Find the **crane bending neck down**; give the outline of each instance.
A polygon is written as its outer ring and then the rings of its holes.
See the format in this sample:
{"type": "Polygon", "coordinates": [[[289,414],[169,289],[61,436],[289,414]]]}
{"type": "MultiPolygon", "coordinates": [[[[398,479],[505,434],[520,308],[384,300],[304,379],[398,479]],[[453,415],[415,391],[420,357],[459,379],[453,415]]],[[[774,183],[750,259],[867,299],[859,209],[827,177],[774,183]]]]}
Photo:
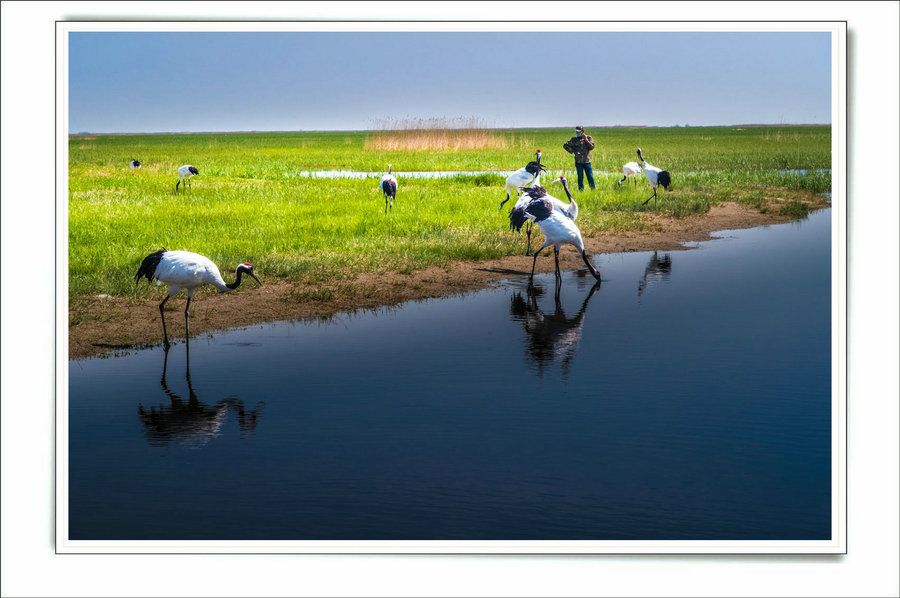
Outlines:
{"type": "Polygon", "coordinates": [[[155,279],[161,284],[169,285],[168,293],[159,305],[164,335],[164,346],[169,347],[164,312],[164,306],[168,300],[182,290],[187,290],[187,302],[185,308],[185,328],[186,338],[189,338],[189,326],[188,322],[191,299],[198,288],[204,284],[210,284],[223,292],[235,290],[240,286],[244,273],[253,278],[258,284],[262,284],[255,274],[252,265],[246,262],[238,265],[236,269],[236,278],[234,282],[226,284],[214,262],[202,255],[186,251],[168,251],[164,249],[146,256],[135,276],[136,283],[144,276],[150,281],[155,279]]]}

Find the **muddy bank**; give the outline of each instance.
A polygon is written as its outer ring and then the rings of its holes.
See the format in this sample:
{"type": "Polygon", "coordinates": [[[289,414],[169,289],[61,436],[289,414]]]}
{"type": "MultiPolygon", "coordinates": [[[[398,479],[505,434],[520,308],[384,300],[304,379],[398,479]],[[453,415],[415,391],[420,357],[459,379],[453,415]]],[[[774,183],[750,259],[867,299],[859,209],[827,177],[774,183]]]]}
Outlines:
{"type": "MultiPolygon", "coordinates": [[[[355,280],[314,287],[266,279],[264,271],[259,273],[265,285],[246,284],[236,293],[220,294],[211,289],[199,290],[193,301],[190,324],[192,336],[212,331],[276,321],[327,315],[347,310],[373,308],[418,299],[438,297],[477,289],[492,281],[512,276],[529,275],[533,259],[524,255],[514,255],[481,263],[455,262],[410,273],[361,273],[355,280]]],[[[162,343],[162,333],[157,300],[137,303],[127,299],[111,297],[69,306],[69,358],[88,357],[106,352],[162,343]]],[[[598,235],[585,240],[588,254],[683,249],[681,243],[709,240],[711,232],[787,222],[791,218],[770,213],[762,213],[738,204],[726,203],[703,214],[678,219],[651,214],[643,215],[660,230],[598,235]]],[[[183,342],[185,297],[183,293],[167,303],[166,318],[171,341],[183,342]]],[[[568,269],[584,267],[580,258],[570,246],[561,252],[561,267],[568,269]]],[[[549,272],[553,270],[552,252],[545,251],[538,259],[536,271],[549,272]]]]}

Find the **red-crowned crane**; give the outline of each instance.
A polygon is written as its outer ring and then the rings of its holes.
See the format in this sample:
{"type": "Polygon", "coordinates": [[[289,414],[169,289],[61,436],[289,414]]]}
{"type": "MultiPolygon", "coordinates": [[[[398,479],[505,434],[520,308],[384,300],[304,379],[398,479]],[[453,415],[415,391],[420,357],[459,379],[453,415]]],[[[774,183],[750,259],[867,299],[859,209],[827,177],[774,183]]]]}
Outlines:
{"type": "Polygon", "coordinates": [[[640,147],[636,152],[643,164],[644,174],[653,189],[653,195],[643,202],[642,206],[647,204],[653,198],[656,206],[657,190],[657,186],[662,185],[667,191],[671,182],[671,178],[668,172],[650,164],[644,160],[640,147]]]}
{"type": "Polygon", "coordinates": [[[522,187],[536,186],[540,184],[540,172],[547,170],[541,164],[541,149],[536,149],[536,161],[531,161],[524,167],[514,172],[506,180],[507,199],[500,203],[499,209],[501,209],[506,202],[509,201],[512,194],[517,194],[522,187]]]}
{"type": "Polygon", "coordinates": [[[561,277],[559,267],[559,251],[563,244],[571,244],[579,251],[584,262],[595,279],[601,281],[601,274],[590,262],[585,253],[583,240],[579,229],[569,217],[554,207],[554,203],[545,197],[539,197],[531,200],[525,210],[534,220],[540,228],[544,238],[544,243],[540,249],[534,253],[533,264],[530,281],[532,281],[537,258],[544,248],[553,245],[556,263],[556,274],[557,278],[561,277]]]}
{"type": "Polygon", "coordinates": [[[132,169],[140,168],[141,166],[141,162],[133,158],[129,165],[132,169]]]}
{"type": "Polygon", "coordinates": [[[149,255],[144,259],[135,276],[135,284],[139,282],[142,277],[146,277],[151,283],[155,278],[158,284],[169,285],[168,294],[159,305],[159,309],[163,325],[165,348],[170,346],[167,335],[164,314],[164,304],[183,289],[187,290],[187,303],[185,309],[186,338],[189,338],[188,318],[191,299],[198,288],[204,284],[211,284],[220,291],[225,292],[236,289],[240,286],[243,273],[248,275],[261,284],[250,263],[240,263],[236,269],[236,279],[233,283],[225,284],[218,268],[209,258],[196,253],[185,251],[170,251],[163,249],[149,255]]]}
{"type": "Polygon", "coordinates": [[[636,185],[638,176],[643,172],[639,163],[633,161],[629,162],[622,167],[623,174],[623,178],[617,182],[617,185],[620,185],[628,179],[628,178],[632,177],[636,185]]]}
{"type": "Polygon", "coordinates": [[[185,165],[176,170],[179,176],[179,180],[176,184],[176,192],[180,184],[187,178],[186,184],[189,188],[191,185],[191,177],[194,175],[199,175],[199,170],[195,167],[191,165],[185,165]]]}
{"type": "Polygon", "coordinates": [[[534,218],[526,213],[525,208],[533,199],[544,198],[552,202],[555,209],[567,216],[573,221],[578,217],[578,206],[568,189],[565,175],[561,175],[555,182],[561,182],[570,203],[566,204],[557,198],[549,195],[543,187],[535,185],[529,188],[521,188],[522,194],[510,212],[510,229],[516,231],[521,230],[522,226],[526,224],[526,232],[528,240],[526,256],[532,255],[530,241],[534,218]]]}
{"type": "Polygon", "coordinates": [[[392,213],[392,205],[396,196],[397,188],[397,181],[395,177],[391,175],[392,164],[389,164],[388,172],[381,178],[380,187],[384,195],[385,203],[385,213],[388,213],[389,209],[389,201],[390,203],[390,210],[392,213]]]}

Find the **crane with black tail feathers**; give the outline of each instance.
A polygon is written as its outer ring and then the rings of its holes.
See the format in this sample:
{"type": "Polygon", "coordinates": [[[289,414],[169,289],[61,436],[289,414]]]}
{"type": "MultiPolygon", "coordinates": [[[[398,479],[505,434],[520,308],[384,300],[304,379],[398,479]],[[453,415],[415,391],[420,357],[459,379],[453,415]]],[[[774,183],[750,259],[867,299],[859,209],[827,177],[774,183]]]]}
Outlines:
{"type": "Polygon", "coordinates": [[[642,206],[647,204],[653,198],[656,206],[657,191],[657,187],[661,185],[667,192],[671,182],[671,178],[670,173],[648,163],[644,159],[640,148],[637,148],[637,154],[643,164],[644,175],[653,189],[653,195],[643,202],[642,206]]]}
{"type": "Polygon", "coordinates": [[[512,194],[517,194],[522,187],[539,186],[541,172],[547,170],[541,164],[541,149],[536,149],[536,160],[528,162],[526,166],[514,172],[506,179],[506,184],[507,198],[499,205],[500,210],[508,200],[509,201],[512,194]]]}
{"type": "Polygon", "coordinates": [[[242,275],[246,274],[261,284],[250,263],[240,263],[236,269],[236,281],[226,284],[217,267],[209,258],[196,253],[185,251],[170,251],[163,249],[145,257],[135,276],[136,285],[145,276],[151,283],[155,278],[158,284],[165,284],[169,286],[167,295],[159,305],[164,335],[164,346],[168,349],[170,345],[167,335],[164,313],[164,304],[183,289],[187,290],[187,302],[184,313],[186,338],[190,338],[188,322],[190,302],[197,289],[204,284],[210,284],[223,293],[237,289],[242,281],[242,275]]]}
{"type": "Polygon", "coordinates": [[[525,209],[530,202],[535,199],[543,198],[552,202],[554,208],[574,221],[578,214],[578,206],[568,189],[565,175],[561,176],[552,182],[561,182],[570,203],[566,204],[557,198],[548,194],[545,188],[535,185],[531,187],[519,189],[522,194],[509,214],[511,230],[520,231],[524,224],[526,228],[526,234],[528,239],[526,256],[532,255],[531,246],[531,235],[534,218],[527,213],[525,209]]]}
{"type": "Polygon", "coordinates": [[[591,264],[586,255],[583,241],[580,231],[573,221],[559,210],[555,208],[553,203],[546,198],[542,197],[531,201],[525,209],[526,213],[531,216],[540,228],[544,238],[544,243],[541,248],[534,253],[533,264],[530,281],[532,282],[537,258],[544,248],[553,245],[556,263],[556,277],[561,278],[559,266],[559,251],[563,244],[571,244],[579,251],[583,260],[589,271],[596,280],[601,281],[600,272],[591,264]]]}
{"type": "Polygon", "coordinates": [[[381,178],[380,187],[384,195],[385,203],[385,213],[388,213],[389,209],[389,201],[390,203],[390,210],[392,213],[392,206],[393,202],[396,197],[397,187],[397,181],[395,177],[391,175],[392,164],[389,164],[388,172],[381,178]]]}
{"type": "Polygon", "coordinates": [[[185,165],[178,168],[177,172],[179,176],[179,180],[176,184],[176,193],[179,186],[186,178],[186,186],[191,188],[191,177],[195,175],[199,175],[199,170],[195,167],[191,165],[185,165]]]}

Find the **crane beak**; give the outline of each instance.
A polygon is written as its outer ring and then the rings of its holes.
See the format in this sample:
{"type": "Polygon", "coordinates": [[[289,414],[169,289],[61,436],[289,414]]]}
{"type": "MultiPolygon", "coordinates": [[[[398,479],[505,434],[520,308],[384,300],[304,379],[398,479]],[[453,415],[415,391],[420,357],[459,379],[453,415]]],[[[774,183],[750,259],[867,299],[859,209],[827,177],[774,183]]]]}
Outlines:
{"type": "Polygon", "coordinates": [[[258,278],[253,272],[248,272],[249,275],[260,285],[262,285],[261,281],[258,278]]]}

